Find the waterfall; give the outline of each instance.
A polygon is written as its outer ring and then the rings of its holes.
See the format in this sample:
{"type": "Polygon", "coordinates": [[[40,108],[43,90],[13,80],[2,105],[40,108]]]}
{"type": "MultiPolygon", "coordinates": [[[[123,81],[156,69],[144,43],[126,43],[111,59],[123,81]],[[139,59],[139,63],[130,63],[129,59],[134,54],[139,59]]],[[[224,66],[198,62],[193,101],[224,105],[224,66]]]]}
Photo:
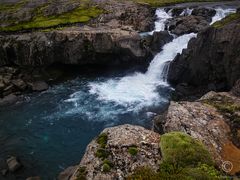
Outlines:
{"type": "MultiPolygon", "coordinates": [[[[162,51],[157,54],[151,62],[146,73],[141,73],[137,72],[133,74],[123,77],[113,78],[104,82],[94,82],[89,84],[91,94],[96,94],[100,100],[114,102],[123,106],[134,109],[134,110],[138,110],[144,107],[156,105],[154,104],[161,101],[168,101],[159,95],[158,87],[169,87],[168,83],[166,82],[169,65],[169,62],[173,60],[177,54],[182,52],[183,49],[187,48],[188,43],[191,38],[196,37],[196,33],[190,33],[175,38],[172,42],[168,43],[164,46],[162,51]]],[[[155,31],[160,31],[164,30],[165,24],[168,19],[171,18],[171,10],[167,14],[163,9],[159,9],[155,12],[158,18],[155,24],[155,31]]],[[[212,18],[212,22],[216,22],[217,20],[221,19],[233,11],[232,9],[228,9],[224,10],[219,8],[218,7],[216,15],[212,18]]],[[[186,10],[185,14],[190,15],[191,10],[186,10]]]]}

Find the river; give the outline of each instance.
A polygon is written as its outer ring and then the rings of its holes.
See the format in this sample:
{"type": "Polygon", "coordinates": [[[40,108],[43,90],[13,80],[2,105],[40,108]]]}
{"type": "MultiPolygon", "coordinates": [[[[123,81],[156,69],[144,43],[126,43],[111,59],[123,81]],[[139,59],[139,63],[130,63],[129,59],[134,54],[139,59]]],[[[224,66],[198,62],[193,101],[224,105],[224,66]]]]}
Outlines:
{"type": "MultiPolygon", "coordinates": [[[[24,169],[16,173],[18,179],[24,179],[29,176],[40,176],[44,179],[54,179],[59,172],[71,165],[78,164],[88,143],[105,128],[122,124],[134,124],[143,126],[147,128],[151,128],[153,116],[167,106],[172,89],[166,81],[169,61],[173,60],[177,53],[181,53],[182,49],[186,48],[189,40],[197,35],[193,33],[175,37],[173,41],[165,45],[160,53],[157,54],[151,62],[146,72],[135,72],[128,74],[122,72],[114,73],[94,74],[90,76],[84,75],[79,75],[76,79],[67,81],[57,85],[52,86],[49,90],[41,93],[34,93],[26,96],[24,101],[15,105],[5,107],[0,109],[0,160],[5,160],[9,154],[19,157],[24,166],[24,169]]],[[[157,9],[156,14],[158,18],[155,23],[155,31],[159,31],[164,30],[165,23],[171,16],[171,10],[167,13],[162,9],[157,9]]],[[[219,20],[235,10],[217,8],[217,14],[213,17],[213,21],[219,20]]],[[[184,12],[188,15],[192,12],[188,9],[184,12]]]]}

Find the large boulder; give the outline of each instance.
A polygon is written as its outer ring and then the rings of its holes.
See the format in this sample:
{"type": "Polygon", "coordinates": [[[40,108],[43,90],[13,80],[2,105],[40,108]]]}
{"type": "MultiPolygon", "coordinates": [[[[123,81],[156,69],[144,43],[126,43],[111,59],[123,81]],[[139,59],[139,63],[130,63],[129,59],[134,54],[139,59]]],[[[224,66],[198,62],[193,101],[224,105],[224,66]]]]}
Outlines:
{"type": "Polygon", "coordinates": [[[154,32],[152,38],[151,44],[150,47],[153,52],[159,52],[161,51],[163,46],[167,43],[168,43],[173,40],[173,36],[168,33],[170,32],[166,31],[162,31],[158,32],[154,32]]]}
{"type": "Polygon", "coordinates": [[[197,16],[201,16],[205,18],[208,22],[211,22],[212,21],[212,17],[216,14],[216,10],[211,8],[207,8],[199,7],[201,8],[197,8],[193,9],[192,14],[192,15],[197,16]]]}
{"type": "Polygon", "coordinates": [[[173,36],[168,33],[170,32],[166,31],[162,31],[158,32],[154,32],[152,35],[143,36],[143,40],[142,40],[145,47],[149,49],[150,50],[153,55],[154,53],[154,55],[158,53],[162,50],[163,46],[173,40],[173,36]]]}
{"type": "Polygon", "coordinates": [[[152,131],[147,130],[142,127],[130,125],[123,125],[119,126],[105,129],[98,137],[89,144],[79,166],[71,178],[71,180],[75,180],[80,177],[84,177],[87,179],[95,180],[104,179],[124,179],[128,174],[133,172],[137,167],[148,166],[152,168],[150,169],[157,170],[159,167],[159,162],[161,158],[160,154],[159,143],[160,139],[160,135],[152,131]]]}
{"type": "Polygon", "coordinates": [[[177,17],[170,19],[168,23],[166,25],[167,29],[172,33],[178,35],[180,35],[194,32],[195,33],[196,33],[204,29],[209,26],[209,22],[205,20],[205,18],[201,16],[195,16],[191,15],[189,16],[185,16],[177,17]]]}
{"type": "Polygon", "coordinates": [[[16,157],[12,156],[10,157],[6,160],[7,162],[8,167],[10,172],[14,172],[21,168],[22,166],[16,157]]]}
{"type": "Polygon", "coordinates": [[[240,131],[239,121],[240,107],[240,99],[235,97],[228,93],[219,93],[211,92],[203,96],[200,100],[193,102],[184,101],[176,102],[171,102],[169,107],[167,111],[164,115],[160,116],[155,119],[156,124],[161,127],[164,133],[175,131],[180,131],[184,132],[201,141],[208,149],[211,153],[215,161],[221,170],[226,164],[223,163],[229,162],[234,166],[229,169],[223,169],[228,173],[232,175],[239,173],[240,169],[240,143],[239,145],[240,139],[239,133],[240,131]]]}
{"type": "Polygon", "coordinates": [[[240,19],[237,19],[226,24],[218,27],[217,28],[211,27],[202,32],[198,34],[197,38],[190,40],[189,44],[187,49],[183,50],[182,54],[175,57],[175,58],[171,63],[169,69],[168,78],[169,82],[175,85],[182,83],[186,83],[190,85],[199,87],[200,86],[213,87],[210,89],[217,90],[221,90],[230,89],[234,84],[240,77],[240,50],[240,29],[239,22],[240,24],[240,19]]]}

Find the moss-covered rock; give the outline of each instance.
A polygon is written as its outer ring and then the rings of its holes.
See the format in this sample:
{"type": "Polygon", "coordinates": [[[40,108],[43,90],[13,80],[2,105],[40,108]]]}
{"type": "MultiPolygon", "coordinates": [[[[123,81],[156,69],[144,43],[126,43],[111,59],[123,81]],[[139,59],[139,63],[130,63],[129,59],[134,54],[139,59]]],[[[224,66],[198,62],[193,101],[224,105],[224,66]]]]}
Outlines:
{"type": "Polygon", "coordinates": [[[160,146],[162,153],[164,162],[171,164],[176,168],[192,167],[196,167],[199,163],[203,164],[213,165],[213,161],[208,151],[204,146],[204,145],[186,134],[181,132],[171,132],[161,136],[160,146]]]}
{"type": "Polygon", "coordinates": [[[212,26],[216,28],[221,28],[225,26],[227,24],[231,23],[231,22],[236,20],[240,20],[240,12],[232,14],[231,14],[220,21],[215,22],[212,26]]]}
{"type": "Polygon", "coordinates": [[[132,156],[136,156],[138,152],[138,151],[137,147],[129,147],[128,151],[132,156]]]}
{"type": "Polygon", "coordinates": [[[191,180],[200,179],[208,180],[215,179],[220,179],[221,175],[219,171],[214,168],[212,159],[209,153],[203,145],[199,142],[188,135],[180,132],[171,132],[161,136],[160,149],[161,147],[163,159],[161,163],[157,172],[149,167],[141,167],[136,170],[132,175],[128,176],[129,180],[141,180],[150,179],[148,180],[177,179],[191,180]]]}
{"type": "Polygon", "coordinates": [[[106,133],[104,133],[100,134],[97,138],[97,140],[96,140],[98,144],[99,144],[101,148],[105,148],[107,143],[108,137],[106,133]]]}

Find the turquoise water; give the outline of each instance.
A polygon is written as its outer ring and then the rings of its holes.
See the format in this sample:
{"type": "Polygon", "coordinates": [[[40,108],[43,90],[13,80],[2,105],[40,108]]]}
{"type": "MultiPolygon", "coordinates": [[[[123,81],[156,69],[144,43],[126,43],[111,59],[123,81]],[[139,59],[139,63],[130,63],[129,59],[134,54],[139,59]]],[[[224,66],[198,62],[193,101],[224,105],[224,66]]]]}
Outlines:
{"type": "MultiPolygon", "coordinates": [[[[78,164],[88,143],[105,128],[108,127],[127,123],[132,124],[136,124],[151,128],[153,116],[166,105],[170,89],[165,86],[159,86],[158,90],[161,96],[166,98],[158,102],[153,106],[149,106],[145,107],[140,110],[129,109],[129,106],[120,105],[115,102],[100,100],[98,95],[90,93],[91,88],[90,84],[104,82],[109,79],[109,75],[94,75],[87,78],[87,75],[80,76],[75,79],[53,86],[47,91],[40,93],[31,94],[26,96],[24,101],[18,104],[0,109],[0,156],[3,160],[9,155],[18,156],[25,167],[17,173],[18,179],[23,179],[30,176],[40,176],[44,179],[54,179],[60,171],[69,166],[78,164]]],[[[121,78],[125,74],[120,73],[110,77],[116,79],[121,78]]]]}

